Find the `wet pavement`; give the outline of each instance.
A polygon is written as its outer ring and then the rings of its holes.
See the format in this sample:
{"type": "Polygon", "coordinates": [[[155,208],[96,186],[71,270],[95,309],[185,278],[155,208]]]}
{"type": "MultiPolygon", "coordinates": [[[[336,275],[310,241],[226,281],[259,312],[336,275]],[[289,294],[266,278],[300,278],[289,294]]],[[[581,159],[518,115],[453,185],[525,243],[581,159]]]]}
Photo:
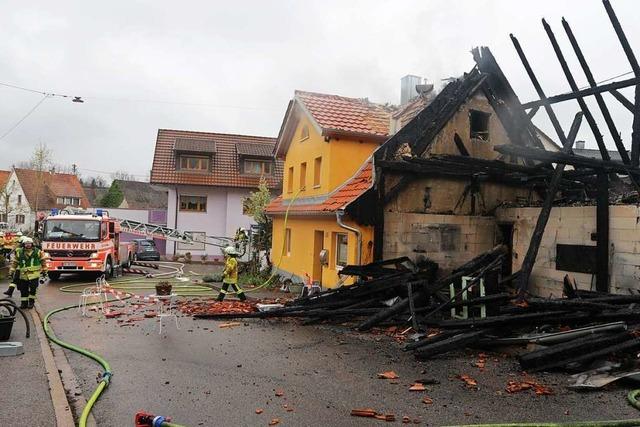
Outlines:
{"type": "MultiPolygon", "coordinates": [[[[376,425],[384,421],[351,417],[351,409],[364,407],[395,414],[397,425],[406,416],[425,425],[454,425],[487,422],[603,420],[639,417],[639,413],[625,402],[629,387],[615,385],[607,391],[576,393],[565,388],[566,374],[535,374],[537,381],[555,390],[552,396],[536,396],[531,390],[515,394],[505,392],[507,382],[521,377],[515,360],[498,354],[488,354],[484,370],[474,366],[479,352],[460,353],[426,362],[418,362],[389,337],[354,333],[345,327],[301,326],[298,321],[276,320],[249,320],[236,327],[220,328],[221,322],[180,317],[180,330],[168,322],[160,336],[155,319],[144,319],[127,326],[94,313],[92,318],[81,318],[74,309],[56,315],[52,322],[56,336],[95,352],[110,361],[114,375],[111,384],[92,412],[100,426],[133,426],[133,415],[140,410],[172,417],[174,422],[189,426],[265,426],[277,418],[280,425],[309,426],[376,425]],[[409,391],[410,384],[421,378],[436,379],[440,384],[428,385],[425,392],[409,391]],[[393,369],[400,377],[396,380],[377,379],[377,373],[393,369]],[[478,381],[478,388],[468,388],[458,375],[468,375],[478,381]],[[433,404],[422,403],[425,397],[432,398],[433,404]]],[[[101,369],[97,364],[72,352],[65,351],[86,397],[92,392],[101,369]]],[[[66,283],[53,283],[41,290],[40,303],[45,311],[77,301],[78,295],[60,293],[57,289],[66,283]]],[[[41,390],[35,390],[28,402],[43,395],[41,390]]],[[[14,374],[8,383],[13,384],[19,380],[14,374]]],[[[44,375],[40,368],[33,375],[44,375]]]]}
{"type": "MultiPolygon", "coordinates": [[[[49,386],[40,345],[31,317],[26,311],[31,327],[30,339],[25,337],[26,327],[23,318],[19,315],[13,327],[10,341],[18,341],[23,343],[24,354],[19,356],[0,357],[0,426],[7,427],[21,427],[29,425],[38,426],[55,425],[55,415],[49,392],[49,386]]],[[[1,282],[0,288],[3,293],[6,289],[6,282],[1,282]]],[[[20,298],[14,298],[17,303],[20,298]]]]}

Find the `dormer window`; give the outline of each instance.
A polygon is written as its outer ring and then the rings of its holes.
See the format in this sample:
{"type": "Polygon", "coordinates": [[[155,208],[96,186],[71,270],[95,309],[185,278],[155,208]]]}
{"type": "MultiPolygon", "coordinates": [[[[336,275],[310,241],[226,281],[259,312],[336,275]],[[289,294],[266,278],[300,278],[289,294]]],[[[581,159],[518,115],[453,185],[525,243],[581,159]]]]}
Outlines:
{"type": "Polygon", "coordinates": [[[176,157],[176,170],[186,172],[210,172],[212,160],[216,152],[216,146],[215,141],[209,140],[185,138],[178,138],[175,142],[174,149],[176,157]]]}
{"type": "Polygon", "coordinates": [[[272,161],[265,160],[249,159],[245,159],[243,165],[245,174],[262,175],[272,175],[273,165],[272,161]]]}
{"type": "Polygon", "coordinates": [[[209,171],[210,157],[204,157],[188,155],[179,155],[179,169],[189,171],[209,171]]]}
{"type": "Polygon", "coordinates": [[[81,202],[81,198],[75,197],[57,197],[55,202],[59,205],[76,206],[80,206],[81,202]]]}

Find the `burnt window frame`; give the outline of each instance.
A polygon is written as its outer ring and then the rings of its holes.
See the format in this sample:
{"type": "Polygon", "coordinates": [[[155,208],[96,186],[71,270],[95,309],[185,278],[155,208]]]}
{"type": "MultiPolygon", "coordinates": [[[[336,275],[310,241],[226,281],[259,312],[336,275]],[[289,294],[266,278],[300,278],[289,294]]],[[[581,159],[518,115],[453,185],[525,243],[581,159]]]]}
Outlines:
{"type": "Polygon", "coordinates": [[[470,109],[469,112],[469,131],[470,139],[475,141],[488,142],[490,141],[490,125],[491,113],[482,110],[470,109]],[[473,124],[480,124],[473,118],[477,117],[481,117],[484,124],[483,128],[487,130],[483,131],[475,130],[473,129],[477,127],[473,124]]]}

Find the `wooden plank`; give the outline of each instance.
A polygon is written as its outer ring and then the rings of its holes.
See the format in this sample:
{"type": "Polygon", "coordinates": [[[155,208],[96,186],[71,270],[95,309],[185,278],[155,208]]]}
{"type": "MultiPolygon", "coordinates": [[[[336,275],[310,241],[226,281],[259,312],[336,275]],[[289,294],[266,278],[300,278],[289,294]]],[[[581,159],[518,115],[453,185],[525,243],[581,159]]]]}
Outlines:
{"type": "MultiPolygon", "coordinates": [[[[620,89],[627,86],[620,85],[613,83],[601,86],[598,85],[582,52],[568,22],[563,17],[562,23],[571,45],[584,72],[591,90],[595,91],[609,87],[611,88],[607,91],[620,89]]],[[[611,135],[613,139],[617,149],[621,156],[622,162],[626,164],[630,164],[630,159],[614,121],[602,96],[600,91],[594,93],[595,98],[611,135]]],[[[633,80],[633,83],[628,86],[636,85],[640,83],[640,79],[636,77],[627,81],[633,80]]]]}
{"type": "Polygon", "coordinates": [[[462,156],[469,157],[470,155],[458,133],[454,133],[454,142],[459,152],[462,156]]]}
{"type": "MultiPolygon", "coordinates": [[[[555,169],[550,183],[549,188],[535,226],[528,249],[522,264],[520,271],[521,272],[516,282],[520,297],[523,298],[527,290],[530,277],[549,216],[552,208],[553,202],[566,164],[558,163],[555,169]]],[[[562,153],[566,154],[569,153],[576,137],[582,120],[582,113],[577,113],[570,129],[569,136],[564,142],[562,153]]]]}
{"type": "MultiPolygon", "coordinates": [[[[596,121],[582,96],[577,96],[576,99],[591,130],[598,147],[602,160],[610,160],[610,156],[596,121]]],[[[542,19],[543,26],[547,34],[560,65],[572,91],[575,93],[579,91],[578,86],[573,76],[555,36],[550,26],[545,19],[542,19]]]]}
{"type": "Polygon", "coordinates": [[[469,332],[462,333],[440,341],[420,347],[415,352],[416,357],[420,359],[424,359],[453,350],[459,349],[469,344],[479,341],[489,330],[483,329],[478,330],[473,330],[469,332]]]}
{"type": "Polygon", "coordinates": [[[596,262],[596,290],[600,292],[609,292],[609,181],[607,173],[599,172],[597,176],[598,181],[596,203],[596,229],[597,233],[596,262]]]}
{"type": "Polygon", "coordinates": [[[609,93],[613,96],[626,108],[631,112],[634,113],[634,111],[635,105],[620,92],[616,90],[613,90],[609,93]]]}

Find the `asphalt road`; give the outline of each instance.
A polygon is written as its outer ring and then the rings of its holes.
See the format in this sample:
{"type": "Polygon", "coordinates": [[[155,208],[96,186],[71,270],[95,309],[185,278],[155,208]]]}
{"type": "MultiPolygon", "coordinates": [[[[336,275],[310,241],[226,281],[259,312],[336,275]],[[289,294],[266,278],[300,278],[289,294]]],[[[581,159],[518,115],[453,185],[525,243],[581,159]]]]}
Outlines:
{"type": "MultiPolygon", "coordinates": [[[[154,318],[133,322],[133,326],[120,326],[116,319],[104,319],[96,314],[91,318],[81,318],[76,311],[65,311],[51,321],[57,337],[96,352],[109,361],[114,373],[111,385],[95,407],[94,415],[100,426],[132,426],[134,413],[141,410],[172,417],[174,422],[189,426],[267,426],[272,419],[278,418],[282,426],[344,426],[379,425],[382,421],[351,417],[350,409],[364,407],[395,415],[399,425],[403,416],[422,421],[420,425],[454,425],[485,422],[604,420],[640,417],[639,413],[626,402],[627,385],[616,385],[605,391],[578,394],[565,388],[566,375],[541,373],[534,378],[556,391],[552,396],[537,396],[531,391],[510,395],[504,390],[508,381],[520,377],[517,362],[503,355],[489,354],[484,371],[473,365],[478,352],[461,353],[420,363],[388,337],[355,333],[344,327],[302,326],[296,321],[252,320],[231,328],[218,328],[222,322],[181,317],[179,331],[171,323],[160,336],[154,318]],[[435,378],[440,384],[427,386],[427,392],[409,392],[412,381],[422,378],[435,378]],[[377,373],[392,369],[400,375],[397,381],[377,379],[377,373]],[[478,389],[469,389],[457,376],[467,374],[477,380],[478,389]],[[431,405],[421,402],[426,395],[434,401],[431,405]],[[282,390],[283,396],[276,396],[276,390],[282,390]]],[[[87,398],[95,387],[100,368],[93,362],[72,352],[65,352],[87,398]]],[[[63,283],[53,283],[40,290],[40,303],[46,310],[76,302],[77,295],[63,294],[57,290],[63,283]]],[[[12,385],[18,380],[14,375],[9,381],[12,385]]]]}

